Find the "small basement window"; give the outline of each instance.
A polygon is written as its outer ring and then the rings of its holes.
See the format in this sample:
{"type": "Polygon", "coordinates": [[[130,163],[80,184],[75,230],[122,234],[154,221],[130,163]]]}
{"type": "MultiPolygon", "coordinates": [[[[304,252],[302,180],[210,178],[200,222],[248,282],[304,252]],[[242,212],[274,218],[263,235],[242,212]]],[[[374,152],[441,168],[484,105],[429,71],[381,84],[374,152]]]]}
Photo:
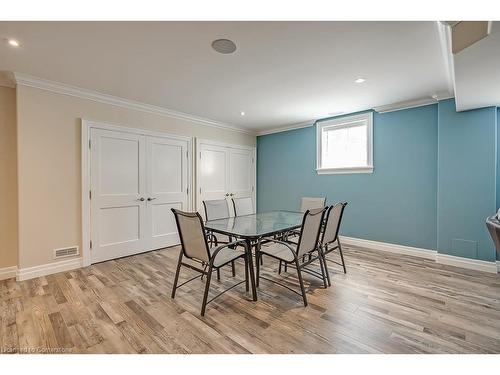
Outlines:
{"type": "Polygon", "coordinates": [[[356,173],[373,173],[373,113],[365,113],[365,114],[350,116],[317,122],[317,174],[323,174],[356,173]]]}

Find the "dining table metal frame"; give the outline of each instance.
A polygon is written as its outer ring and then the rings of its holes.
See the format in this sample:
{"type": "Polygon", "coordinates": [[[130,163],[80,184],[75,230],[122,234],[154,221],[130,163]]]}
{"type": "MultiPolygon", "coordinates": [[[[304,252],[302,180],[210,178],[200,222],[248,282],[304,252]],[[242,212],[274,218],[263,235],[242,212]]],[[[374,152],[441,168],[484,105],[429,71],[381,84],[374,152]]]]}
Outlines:
{"type": "Polygon", "coordinates": [[[205,221],[205,228],[213,232],[229,236],[238,239],[244,240],[246,244],[246,252],[248,268],[252,293],[253,301],[257,301],[256,279],[252,252],[252,248],[260,245],[262,241],[267,237],[271,237],[282,234],[301,227],[303,217],[303,213],[293,211],[279,210],[260,213],[205,221]],[[268,225],[267,229],[262,225],[265,221],[268,225]]]}

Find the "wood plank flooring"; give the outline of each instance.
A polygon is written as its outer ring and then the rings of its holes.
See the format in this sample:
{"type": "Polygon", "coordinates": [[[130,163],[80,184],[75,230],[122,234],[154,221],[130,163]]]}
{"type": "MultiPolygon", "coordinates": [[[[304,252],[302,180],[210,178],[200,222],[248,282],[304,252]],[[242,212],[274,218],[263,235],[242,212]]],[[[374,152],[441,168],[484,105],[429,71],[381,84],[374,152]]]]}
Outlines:
{"type": "MultiPolygon", "coordinates": [[[[0,353],[335,353],[500,353],[500,276],[436,264],[432,261],[351,247],[344,250],[349,274],[344,275],[338,266],[330,264],[332,287],[324,290],[320,281],[306,275],[309,306],[304,308],[300,297],[281,287],[263,280],[259,289],[259,302],[252,302],[244,290],[244,284],[221,296],[209,305],[205,317],[199,316],[203,287],[202,281],[196,280],[179,289],[173,301],[170,295],[179,248],[175,247],[107,262],[80,269],[21,282],[12,279],[0,281],[0,353]]],[[[230,278],[230,267],[225,271],[221,282],[213,281],[213,294],[243,277],[243,266],[238,265],[236,278],[230,278]]],[[[264,273],[267,277],[277,277],[277,265],[271,258],[265,258],[264,273]]],[[[285,282],[293,287],[298,288],[293,270],[288,271],[285,282]]],[[[181,281],[193,275],[192,271],[182,268],[181,281]]]]}

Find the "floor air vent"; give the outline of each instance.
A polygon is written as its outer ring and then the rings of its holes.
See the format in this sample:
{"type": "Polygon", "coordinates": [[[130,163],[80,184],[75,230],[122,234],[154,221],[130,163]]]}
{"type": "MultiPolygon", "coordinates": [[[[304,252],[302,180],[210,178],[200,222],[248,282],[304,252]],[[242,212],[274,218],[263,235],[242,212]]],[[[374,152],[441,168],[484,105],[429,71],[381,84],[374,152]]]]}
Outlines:
{"type": "Polygon", "coordinates": [[[54,252],[54,259],[56,259],[74,256],[79,254],[79,250],[78,246],[74,246],[74,247],[65,248],[55,249],[54,252]]]}

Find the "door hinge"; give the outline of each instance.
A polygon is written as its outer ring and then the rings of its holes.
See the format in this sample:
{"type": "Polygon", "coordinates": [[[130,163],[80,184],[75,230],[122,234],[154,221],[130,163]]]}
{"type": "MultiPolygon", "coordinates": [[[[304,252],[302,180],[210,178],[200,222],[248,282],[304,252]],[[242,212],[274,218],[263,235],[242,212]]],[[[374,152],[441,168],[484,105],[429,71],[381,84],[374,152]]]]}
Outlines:
{"type": "Polygon", "coordinates": [[[201,195],[202,191],[201,187],[200,186],[199,191],[201,195]]]}
{"type": "Polygon", "coordinates": [[[202,152],[200,150],[200,160],[202,157],[202,152]]]}
{"type": "Polygon", "coordinates": [[[89,150],[91,147],[91,140],[89,140],[89,150]]]}
{"type": "Polygon", "coordinates": [[[189,158],[189,151],[186,151],[186,157],[189,158]]]}
{"type": "Polygon", "coordinates": [[[92,249],[92,241],[90,241],[90,249],[92,249]]]}
{"type": "Polygon", "coordinates": [[[254,190],[254,186],[252,186],[252,193],[254,190]]]}
{"type": "Polygon", "coordinates": [[[187,188],[186,191],[187,195],[189,195],[189,188],[187,188]]]}
{"type": "Polygon", "coordinates": [[[92,199],[92,193],[90,189],[89,192],[89,199],[92,199]]]}
{"type": "Polygon", "coordinates": [[[254,162],[254,158],[252,156],[252,165],[254,162]]]}

